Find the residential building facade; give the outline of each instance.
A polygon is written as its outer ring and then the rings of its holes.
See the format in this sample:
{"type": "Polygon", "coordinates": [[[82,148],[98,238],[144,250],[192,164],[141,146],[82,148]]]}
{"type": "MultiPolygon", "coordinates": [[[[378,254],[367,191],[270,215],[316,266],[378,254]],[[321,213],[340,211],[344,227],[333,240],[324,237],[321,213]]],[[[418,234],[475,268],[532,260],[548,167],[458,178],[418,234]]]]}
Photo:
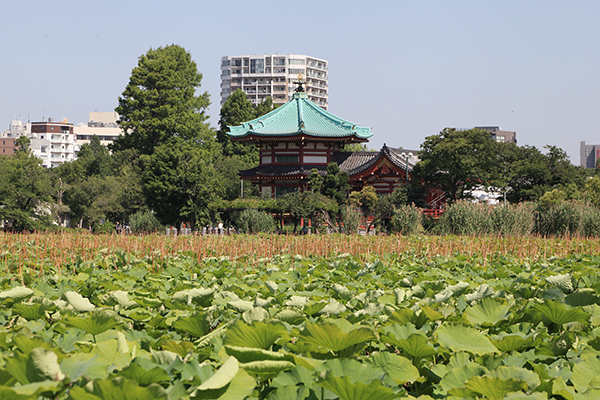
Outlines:
{"type": "Polygon", "coordinates": [[[80,124],[74,127],[74,132],[79,146],[83,144],[89,143],[93,136],[98,136],[102,145],[107,146],[115,141],[118,137],[122,135],[122,131],[117,124],[117,121],[119,117],[116,112],[89,112],[89,122],[86,124],[80,124]]]}
{"type": "Polygon", "coordinates": [[[502,130],[499,126],[477,126],[474,128],[484,130],[489,132],[492,138],[498,142],[505,143],[512,143],[517,144],[516,132],[512,131],[506,131],[502,130]]]}
{"type": "Polygon", "coordinates": [[[231,94],[239,88],[244,91],[254,106],[265,100],[267,97],[271,97],[275,106],[283,105],[292,99],[295,88],[292,82],[302,76],[306,83],[306,94],[311,101],[326,110],[328,106],[328,62],[322,59],[304,55],[291,54],[283,55],[262,55],[224,56],[221,60],[221,106],[231,94]]]}
{"type": "Polygon", "coordinates": [[[54,168],[63,163],[73,161],[76,157],[75,144],[76,146],[76,139],[73,128],[73,124],[69,123],[66,118],[58,122],[53,122],[50,117],[47,122],[35,122],[31,123],[31,149],[34,155],[41,159],[44,167],[54,168]]]}
{"type": "Polygon", "coordinates": [[[16,139],[23,135],[27,135],[30,131],[30,123],[23,123],[20,119],[16,119],[11,121],[9,129],[0,132],[0,156],[5,155],[9,156],[14,154],[16,146],[16,139]]]}
{"type": "Polygon", "coordinates": [[[600,155],[600,145],[589,145],[584,141],[580,141],[580,166],[589,169],[595,169],[599,165],[600,155]]]}

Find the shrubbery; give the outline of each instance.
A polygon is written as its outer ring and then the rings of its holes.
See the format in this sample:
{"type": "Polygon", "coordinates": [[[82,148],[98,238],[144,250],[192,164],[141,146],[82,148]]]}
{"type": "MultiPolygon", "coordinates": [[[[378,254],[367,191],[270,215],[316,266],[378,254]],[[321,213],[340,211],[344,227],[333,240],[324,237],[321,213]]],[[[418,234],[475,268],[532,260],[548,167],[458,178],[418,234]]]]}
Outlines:
{"type": "Polygon", "coordinates": [[[574,201],[541,201],[537,203],[522,203],[515,205],[500,205],[495,207],[463,201],[458,201],[449,206],[432,230],[436,234],[476,235],[525,236],[532,234],[543,236],[555,236],[576,235],[588,237],[595,237],[600,235],[600,210],[589,203],[574,201]]]}
{"type": "Polygon", "coordinates": [[[405,235],[409,235],[418,233],[423,230],[423,225],[422,223],[423,219],[421,210],[413,205],[404,205],[396,209],[392,216],[390,223],[390,228],[391,232],[398,233],[405,235]]]}
{"type": "Polygon", "coordinates": [[[160,223],[152,211],[138,211],[129,218],[130,227],[132,232],[136,234],[151,233],[159,232],[163,230],[164,226],[160,223]]]}
{"type": "Polygon", "coordinates": [[[236,220],[236,227],[238,231],[251,234],[262,232],[273,232],[275,225],[273,217],[265,212],[254,209],[246,209],[241,212],[236,220]]]}

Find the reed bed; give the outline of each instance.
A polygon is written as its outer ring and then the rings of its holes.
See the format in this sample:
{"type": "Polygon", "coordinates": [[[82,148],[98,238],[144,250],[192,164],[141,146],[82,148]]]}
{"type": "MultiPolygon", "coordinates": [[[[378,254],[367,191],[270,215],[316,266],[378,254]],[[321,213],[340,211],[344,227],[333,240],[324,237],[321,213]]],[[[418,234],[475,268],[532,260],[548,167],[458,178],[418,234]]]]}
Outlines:
{"type": "Polygon", "coordinates": [[[180,236],[170,237],[155,235],[138,236],[114,235],[92,235],[77,233],[57,233],[12,234],[2,233],[0,237],[0,261],[10,258],[14,264],[18,260],[19,266],[12,265],[14,269],[23,264],[27,265],[54,266],[59,272],[70,265],[97,260],[98,255],[112,258],[125,254],[154,263],[159,263],[166,258],[182,254],[201,260],[207,257],[227,257],[254,265],[261,259],[285,255],[332,257],[347,254],[365,261],[387,257],[405,257],[428,258],[461,255],[480,257],[484,260],[501,256],[533,261],[553,257],[561,258],[576,255],[600,255],[600,240],[573,237],[555,238],[545,238],[529,236],[520,237],[458,236],[449,235],[397,236],[310,235],[306,236],[277,235],[197,236],[180,236]]]}

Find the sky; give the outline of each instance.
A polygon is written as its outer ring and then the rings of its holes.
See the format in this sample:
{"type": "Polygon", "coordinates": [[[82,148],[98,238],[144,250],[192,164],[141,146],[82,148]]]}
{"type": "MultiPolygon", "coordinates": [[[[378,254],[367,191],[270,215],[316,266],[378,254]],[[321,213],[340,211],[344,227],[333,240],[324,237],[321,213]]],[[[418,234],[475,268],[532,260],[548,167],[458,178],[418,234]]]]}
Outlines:
{"type": "Polygon", "coordinates": [[[94,0],[60,1],[3,0],[0,7],[3,23],[0,45],[0,129],[6,129],[15,117],[34,122],[50,117],[56,120],[64,118],[76,124],[88,122],[89,111],[114,111],[140,56],[150,49],[177,43],[192,55],[203,77],[201,91],[210,93],[209,123],[217,127],[220,107],[220,58],[225,55],[268,54],[303,54],[329,60],[329,111],[349,121],[372,128],[369,148],[378,149],[383,145],[417,150],[425,138],[447,127],[466,129],[476,126],[497,126],[517,133],[518,145],[537,146],[555,145],[566,151],[574,164],[579,165],[580,141],[600,145],[600,22],[600,1],[506,0],[441,1],[365,0],[242,1],[182,0],[160,1],[94,0]]]}

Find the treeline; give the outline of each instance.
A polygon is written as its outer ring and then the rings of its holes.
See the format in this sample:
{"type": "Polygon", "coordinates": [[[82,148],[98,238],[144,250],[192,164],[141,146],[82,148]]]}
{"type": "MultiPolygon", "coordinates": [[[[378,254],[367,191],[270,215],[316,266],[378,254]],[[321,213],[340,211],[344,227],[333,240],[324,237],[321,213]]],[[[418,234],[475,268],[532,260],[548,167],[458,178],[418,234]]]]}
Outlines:
{"type": "Polygon", "coordinates": [[[53,169],[44,169],[28,149],[27,137],[19,138],[17,153],[11,157],[0,157],[0,220],[5,230],[26,231],[55,228],[70,218],[71,227],[109,233],[122,228],[135,233],[163,231],[165,226],[179,227],[185,222],[194,230],[221,222],[244,232],[297,232],[309,223],[313,231],[333,231],[353,233],[363,224],[365,229],[406,234],[422,231],[463,234],[514,234],[517,228],[524,234],[577,234],[589,236],[594,232],[595,211],[600,204],[600,179],[589,176],[588,171],[572,165],[564,151],[551,145],[543,152],[531,146],[520,147],[492,140],[487,132],[475,129],[466,131],[448,129],[427,138],[421,147],[420,161],[412,172],[412,181],[387,196],[378,196],[372,186],[351,193],[347,175],[334,164],[327,165],[327,175],[311,172],[306,192],[285,194],[277,199],[261,199],[256,187],[245,185],[241,188],[238,171],[258,166],[258,148],[252,145],[231,142],[227,136],[228,128],[270,112],[274,107],[270,99],[254,107],[242,91],[235,91],[221,107],[218,130],[209,126],[205,112],[209,104],[209,94],[199,92],[202,77],[189,53],[177,45],[150,50],[140,57],[118,102],[119,125],[124,133],[110,148],[103,147],[97,137],[81,146],[77,160],[53,169]],[[444,192],[449,206],[443,217],[435,223],[421,215],[427,189],[434,187],[444,192]],[[506,207],[487,208],[460,201],[471,197],[476,189],[495,190],[507,203],[506,207]],[[514,217],[518,220],[513,228],[501,227],[514,217]],[[291,224],[282,224],[284,215],[291,218],[291,224]],[[559,222],[559,216],[572,222],[559,222]]]}

